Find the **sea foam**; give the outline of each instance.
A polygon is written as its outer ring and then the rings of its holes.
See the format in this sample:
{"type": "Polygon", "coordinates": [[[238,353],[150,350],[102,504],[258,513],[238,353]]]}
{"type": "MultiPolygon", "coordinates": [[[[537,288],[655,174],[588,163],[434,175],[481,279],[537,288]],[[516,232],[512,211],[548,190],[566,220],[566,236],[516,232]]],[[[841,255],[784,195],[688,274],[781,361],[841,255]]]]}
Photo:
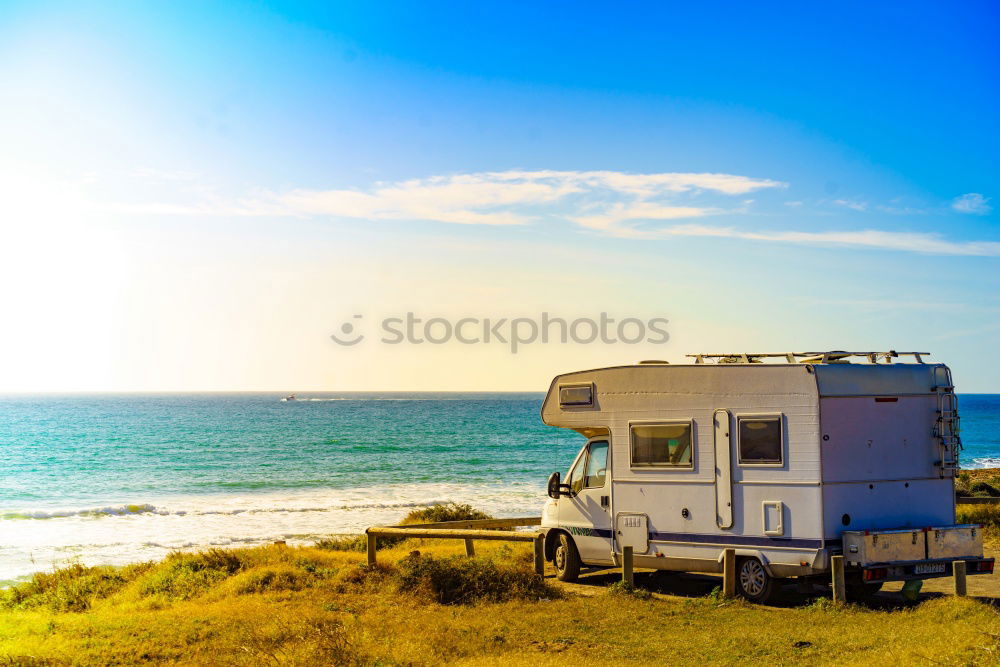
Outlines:
{"type": "Polygon", "coordinates": [[[149,499],[145,502],[81,507],[0,510],[0,581],[17,581],[36,571],[78,562],[88,565],[119,564],[161,558],[171,551],[217,547],[251,546],[281,540],[294,544],[307,544],[330,534],[360,533],[369,525],[395,523],[413,508],[449,501],[469,503],[496,516],[537,516],[546,497],[540,484],[525,483],[497,484],[426,483],[275,493],[183,495],[149,499]]]}

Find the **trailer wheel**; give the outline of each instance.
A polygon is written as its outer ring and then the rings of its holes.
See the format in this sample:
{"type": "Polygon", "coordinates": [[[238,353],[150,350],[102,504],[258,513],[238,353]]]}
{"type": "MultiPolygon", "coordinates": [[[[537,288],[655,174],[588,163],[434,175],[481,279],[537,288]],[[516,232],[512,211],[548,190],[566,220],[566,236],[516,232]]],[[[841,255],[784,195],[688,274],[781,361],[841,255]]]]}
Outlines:
{"type": "Polygon", "coordinates": [[[559,533],[558,540],[553,561],[555,571],[558,580],[566,582],[575,582],[578,578],[581,566],[581,560],[577,549],[572,539],[565,533],[559,533]]]}
{"type": "Polygon", "coordinates": [[[776,586],[775,581],[767,572],[760,560],[754,557],[748,557],[740,560],[737,570],[737,591],[741,597],[756,603],[766,603],[772,595],[776,586]]]}

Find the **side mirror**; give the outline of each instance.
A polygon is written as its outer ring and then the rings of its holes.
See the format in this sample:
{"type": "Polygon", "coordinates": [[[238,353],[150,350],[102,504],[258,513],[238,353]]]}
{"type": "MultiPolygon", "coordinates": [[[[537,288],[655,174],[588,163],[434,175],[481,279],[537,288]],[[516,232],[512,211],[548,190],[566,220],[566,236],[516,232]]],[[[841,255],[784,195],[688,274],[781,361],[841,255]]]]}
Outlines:
{"type": "Polygon", "coordinates": [[[556,499],[560,498],[561,474],[557,471],[552,473],[548,479],[547,488],[547,493],[550,498],[556,499]]]}
{"type": "Polygon", "coordinates": [[[569,485],[561,483],[561,474],[557,471],[552,473],[548,479],[547,488],[547,493],[550,498],[557,499],[562,496],[572,497],[573,493],[569,485]]]}

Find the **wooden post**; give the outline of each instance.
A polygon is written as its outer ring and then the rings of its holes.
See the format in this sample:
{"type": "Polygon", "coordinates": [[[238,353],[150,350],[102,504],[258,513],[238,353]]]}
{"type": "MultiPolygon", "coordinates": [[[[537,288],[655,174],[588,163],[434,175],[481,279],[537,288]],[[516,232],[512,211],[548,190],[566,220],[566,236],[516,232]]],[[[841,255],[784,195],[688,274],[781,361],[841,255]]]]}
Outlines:
{"type": "Polygon", "coordinates": [[[953,561],[953,571],[955,594],[957,596],[963,597],[967,595],[967,588],[966,577],[967,565],[965,561],[953,561]]]}
{"type": "Polygon", "coordinates": [[[832,583],[833,597],[834,603],[841,604],[846,602],[846,594],[843,555],[831,556],[832,583]]]}
{"type": "Polygon", "coordinates": [[[534,539],[534,572],[540,576],[544,577],[545,553],[544,554],[545,535],[542,533],[538,533],[534,539]]]}
{"type": "Polygon", "coordinates": [[[633,546],[622,546],[622,580],[625,585],[630,588],[634,588],[633,554],[633,546]]]}
{"type": "Polygon", "coordinates": [[[367,551],[368,565],[373,567],[376,563],[377,541],[377,536],[370,532],[366,532],[367,540],[367,551]]]}
{"type": "Polygon", "coordinates": [[[723,589],[722,593],[724,598],[731,598],[735,597],[736,591],[736,562],[735,549],[729,548],[724,550],[723,567],[723,589]]]}
{"type": "Polygon", "coordinates": [[[475,549],[474,544],[472,539],[465,539],[465,545],[466,555],[469,557],[475,557],[475,549]]]}

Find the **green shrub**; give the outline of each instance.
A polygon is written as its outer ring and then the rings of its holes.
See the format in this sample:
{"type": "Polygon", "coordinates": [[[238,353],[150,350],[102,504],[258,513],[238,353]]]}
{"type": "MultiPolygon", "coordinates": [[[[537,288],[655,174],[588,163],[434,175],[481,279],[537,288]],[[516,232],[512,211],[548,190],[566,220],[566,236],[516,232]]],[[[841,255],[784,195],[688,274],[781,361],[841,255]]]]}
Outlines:
{"type": "Polygon", "coordinates": [[[956,509],[956,521],[960,524],[980,524],[989,529],[1000,530],[1000,503],[994,504],[958,505],[956,509]]]}
{"type": "Polygon", "coordinates": [[[412,511],[403,519],[402,524],[408,524],[431,523],[451,521],[481,520],[495,518],[490,515],[474,508],[469,504],[449,503],[440,503],[412,511]]]}
{"type": "MultiPolygon", "coordinates": [[[[316,541],[313,546],[319,549],[334,551],[363,552],[367,551],[367,540],[365,535],[338,535],[316,541]]],[[[380,544],[377,546],[383,546],[383,540],[379,540],[380,544]]]]}
{"type": "Polygon", "coordinates": [[[1000,497],[1000,491],[996,487],[985,481],[979,481],[971,484],[969,488],[972,496],[989,497],[1000,497]]]}
{"type": "Polygon", "coordinates": [[[152,567],[151,563],[142,563],[119,568],[109,566],[89,567],[76,564],[50,572],[35,573],[31,580],[0,593],[0,606],[8,608],[22,608],[46,606],[56,612],[81,612],[90,609],[93,601],[111,596],[152,567]]]}
{"type": "Polygon", "coordinates": [[[971,492],[970,488],[972,484],[971,474],[967,471],[961,471],[955,479],[955,491],[957,496],[970,496],[971,492]]]}
{"type": "Polygon", "coordinates": [[[423,556],[416,552],[399,562],[397,578],[400,590],[426,595],[440,604],[471,604],[479,602],[503,602],[511,600],[533,600],[558,597],[557,591],[532,571],[506,563],[501,563],[485,558],[470,558],[459,556],[438,559],[431,556],[423,556]]]}
{"type": "MultiPolygon", "coordinates": [[[[448,503],[438,503],[427,507],[414,510],[409,513],[401,520],[400,525],[488,519],[493,519],[491,515],[475,509],[468,504],[448,503]]],[[[365,552],[367,548],[367,539],[365,535],[340,535],[322,539],[313,543],[316,548],[334,551],[365,552]]],[[[400,536],[379,536],[377,540],[377,549],[393,548],[409,538],[400,536]]]]}
{"type": "MultiPolygon", "coordinates": [[[[315,542],[313,546],[319,549],[334,551],[367,552],[367,535],[343,535],[322,539],[315,542]]],[[[408,538],[400,536],[379,536],[376,542],[376,546],[378,550],[386,549],[394,547],[403,542],[408,538]]]]}
{"type": "Polygon", "coordinates": [[[1000,540],[1000,504],[980,504],[976,505],[956,505],[956,522],[962,524],[979,524],[983,526],[983,540],[995,547],[1000,540]]]}
{"type": "Polygon", "coordinates": [[[824,597],[819,597],[812,600],[808,606],[808,608],[820,611],[829,612],[838,610],[838,606],[830,598],[824,597]]]}
{"type": "Polygon", "coordinates": [[[384,592],[386,588],[393,588],[397,570],[394,566],[383,563],[376,563],[375,565],[359,564],[353,567],[342,570],[336,575],[335,581],[337,593],[363,593],[376,594],[384,592]]]}
{"type": "Polygon", "coordinates": [[[293,567],[277,565],[242,572],[234,576],[226,585],[227,589],[241,595],[276,591],[301,590],[314,581],[314,577],[303,571],[293,567]]]}
{"type": "Polygon", "coordinates": [[[140,592],[144,595],[161,595],[174,599],[188,599],[194,597],[243,569],[244,563],[237,552],[218,549],[212,549],[207,551],[192,554],[176,553],[171,554],[156,571],[150,574],[142,584],[140,592]]]}
{"type": "Polygon", "coordinates": [[[641,600],[647,600],[652,597],[652,593],[645,589],[636,587],[620,580],[611,584],[608,588],[608,594],[613,596],[630,597],[641,600]]]}

